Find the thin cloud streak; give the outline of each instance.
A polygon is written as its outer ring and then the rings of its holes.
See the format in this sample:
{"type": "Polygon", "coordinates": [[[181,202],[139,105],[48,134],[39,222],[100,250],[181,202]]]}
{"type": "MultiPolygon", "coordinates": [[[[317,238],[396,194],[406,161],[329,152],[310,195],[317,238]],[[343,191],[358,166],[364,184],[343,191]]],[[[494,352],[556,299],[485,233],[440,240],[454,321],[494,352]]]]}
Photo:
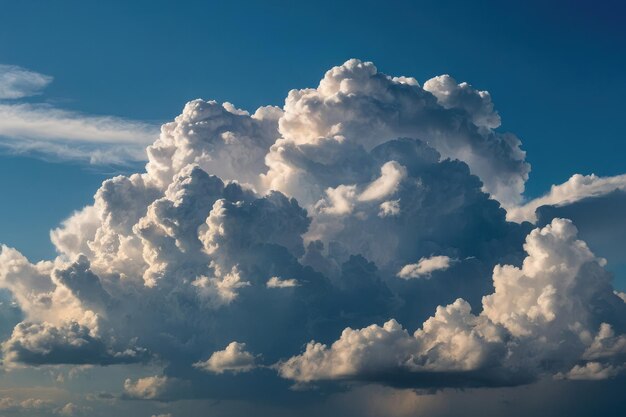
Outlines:
{"type": "Polygon", "coordinates": [[[25,69],[21,67],[13,65],[6,65],[0,64],[0,99],[17,99],[40,94],[45,87],[52,82],[53,77],[25,69]]]}
{"type": "Polygon", "coordinates": [[[92,163],[122,163],[134,161],[146,160],[145,147],[158,136],[158,127],[150,124],[111,116],[92,116],[60,109],[47,105],[19,104],[0,104],[0,146],[15,153],[41,153],[64,159],[86,160],[92,163]]]}

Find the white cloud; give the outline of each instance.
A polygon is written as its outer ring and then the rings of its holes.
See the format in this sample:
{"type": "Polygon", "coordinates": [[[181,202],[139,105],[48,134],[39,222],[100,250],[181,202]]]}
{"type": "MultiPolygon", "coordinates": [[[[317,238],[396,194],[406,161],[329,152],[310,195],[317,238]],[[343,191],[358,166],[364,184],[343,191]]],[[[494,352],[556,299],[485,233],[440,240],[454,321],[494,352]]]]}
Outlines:
{"type": "Polygon", "coordinates": [[[267,288],[292,288],[298,286],[299,286],[299,282],[295,279],[282,279],[278,277],[274,276],[269,279],[266,284],[267,288]]]}
{"type": "Polygon", "coordinates": [[[442,106],[449,109],[451,108],[462,109],[468,113],[475,125],[490,129],[494,129],[500,126],[501,122],[500,117],[495,109],[489,92],[476,90],[472,86],[465,82],[457,84],[456,80],[448,75],[443,75],[432,78],[424,83],[424,90],[428,91],[434,95],[442,106]]]}
{"type": "MultiPolygon", "coordinates": [[[[623,366],[626,355],[626,334],[616,336],[609,323],[599,323],[608,317],[618,321],[625,310],[623,305],[613,304],[617,308],[608,316],[597,311],[598,302],[606,308],[617,298],[608,284],[610,277],[602,268],[604,261],[595,257],[583,242],[576,239],[576,228],[567,220],[557,219],[544,228],[533,230],[527,238],[525,248],[528,254],[521,269],[510,265],[495,267],[493,275],[494,293],[483,298],[483,312],[476,316],[472,314],[470,304],[459,298],[451,305],[438,307],[434,316],[428,319],[412,336],[393,319],[381,326],[374,325],[358,330],[346,328],[339,339],[330,346],[310,341],[303,353],[275,365],[282,377],[301,382],[334,379],[384,380],[391,374],[412,373],[417,381],[420,374],[435,372],[466,372],[457,377],[487,381],[493,377],[515,380],[516,373],[521,372],[522,376],[548,374],[559,376],[566,371],[568,378],[602,379],[615,376],[623,366]]],[[[449,384],[460,383],[451,378],[449,384]]]]}
{"type": "Polygon", "coordinates": [[[51,83],[53,78],[50,76],[28,70],[19,66],[9,65],[4,65],[0,64],[0,99],[18,99],[39,94],[47,85],[51,83]]]}
{"type": "Polygon", "coordinates": [[[602,196],[607,194],[616,190],[626,190],[626,174],[610,177],[599,177],[593,174],[587,175],[575,174],[564,183],[552,186],[549,193],[543,196],[532,200],[518,207],[511,207],[507,209],[507,219],[511,221],[527,221],[534,222],[537,220],[536,213],[537,208],[546,205],[559,206],[574,203],[585,198],[602,196]]]}
{"type": "Polygon", "coordinates": [[[124,393],[131,398],[150,400],[160,399],[165,398],[168,394],[175,386],[177,382],[176,380],[168,377],[155,375],[137,379],[134,381],[128,377],[124,383],[124,393]]]}
{"type": "Polygon", "coordinates": [[[570,371],[565,374],[559,374],[555,377],[559,378],[575,380],[602,380],[612,378],[618,375],[621,370],[611,365],[602,364],[598,362],[588,362],[583,365],[575,365],[570,371]]]}
{"type": "MultiPolygon", "coordinates": [[[[50,234],[59,255],[55,260],[32,263],[17,251],[3,246],[0,256],[0,286],[20,311],[3,324],[5,364],[35,365],[140,363],[154,357],[168,364],[163,375],[125,381],[126,397],[166,400],[182,396],[232,397],[234,387],[218,382],[227,378],[191,371],[192,364],[211,373],[243,372],[259,365],[260,355],[271,363],[291,356],[309,340],[331,340],[344,327],[346,332],[331,347],[311,342],[304,354],[284,361],[280,373],[295,380],[350,378],[427,387],[474,384],[509,385],[528,381],[539,374],[564,373],[593,361],[620,370],[625,327],[614,319],[615,311],[626,306],[615,294],[598,258],[577,238],[572,225],[559,220],[527,237],[525,262],[522,245],[530,225],[505,222],[505,211],[482,187],[504,202],[517,202],[529,167],[515,137],[493,131],[500,121],[488,94],[445,76],[426,83],[423,90],[414,79],[381,75],[372,64],[353,60],[330,70],[316,89],[292,90],[284,108],[262,107],[250,114],[231,105],[201,100],[190,101],[175,120],[164,125],[157,140],[148,147],[146,172],[107,179],[95,193],[93,204],[77,211],[50,234]],[[486,298],[480,315],[471,311],[490,290],[490,270],[501,263],[492,276],[496,290],[486,298]],[[455,274],[441,273],[438,280],[416,279],[446,269],[454,262],[455,274]],[[398,323],[424,323],[413,335],[398,323]],[[269,288],[295,287],[288,298],[269,288]],[[207,347],[227,346],[206,359],[207,347]],[[232,340],[245,340],[259,355],[248,352],[244,345],[232,340]],[[180,390],[184,374],[191,391],[180,390]],[[429,319],[425,313],[438,304],[442,304],[429,319]],[[394,279],[400,270],[406,281],[394,279]]],[[[128,149],[129,137],[115,129],[114,147],[102,132],[111,127],[90,129],[89,149],[128,149]]],[[[252,385],[243,383],[236,388],[241,398],[254,395],[252,385]]],[[[54,137],[72,150],[84,141],[76,133],[72,142],[54,137]]],[[[61,117],[77,118],[77,130],[87,116],[60,112],[61,117]]],[[[249,376],[266,384],[266,372],[249,376]]],[[[47,137],[41,131],[35,140],[43,144],[47,137]]]]}
{"type": "Polygon", "coordinates": [[[208,360],[194,363],[194,367],[198,368],[211,373],[220,374],[227,372],[237,373],[248,372],[256,367],[256,356],[245,350],[246,343],[232,342],[223,350],[214,352],[208,360]]]}
{"type": "Polygon", "coordinates": [[[129,161],[141,161],[146,159],[145,147],[157,137],[158,129],[154,126],[146,123],[108,116],[91,116],[60,109],[47,105],[19,104],[0,104],[0,146],[15,152],[38,152],[62,158],[87,160],[92,163],[121,163],[129,161]]]}
{"type": "Polygon", "coordinates": [[[239,272],[235,266],[230,272],[222,275],[221,270],[218,266],[215,266],[216,277],[211,277],[201,276],[191,283],[198,289],[200,297],[204,299],[212,306],[218,307],[223,305],[227,305],[236,299],[238,295],[237,290],[250,285],[250,283],[241,279],[239,272]]]}
{"type": "Polygon", "coordinates": [[[380,204],[379,217],[394,216],[400,214],[400,199],[396,200],[392,200],[386,201],[380,204]]]}
{"type": "Polygon", "coordinates": [[[452,260],[450,257],[441,255],[437,256],[433,256],[426,258],[422,258],[415,264],[406,264],[397,274],[398,278],[408,279],[424,277],[430,277],[433,272],[448,269],[452,260]]]}
{"type": "Polygon", "coordinates": [[[381,166],[381,176],[370,184],[357,198],[361,201],[381,200],[396,192],[400,183],[406,176],[406,168],[394,161],[390,161],[381,166]]]}
{"type": "Polygon", "coordinates": [[[525,154],[520,148],[521,142],[514,135],[497,132],[491,128],[500,124],[488,93],[475,90],[466,84],[451,87],[453,80],[447,77],[445,85],[436,80],[428,82],[435,94],[419,87],[418,83],[380,73],[373,63],[353,59],[328,71],[316,89],[291,90],[285,102],[284,113],[278,122],[282,139],[275,142],[265,160],[270,168],[264,179],[267,187],[279,190],[295,197],[304,205],[308,205],[312,194],[318,195],[330,185],[322,183],[323,173],[308,168],[347,170],[356,168],[357,156],[353,151],[352,160],[343,153],[361,147],[368,151],[392,139],[407,137],[426,141],[445,158],[455,158],[467,163],[473,173],[480,177],[486,190],[506,206],[519,202],[530,167],[525,161],[525,154]]]}

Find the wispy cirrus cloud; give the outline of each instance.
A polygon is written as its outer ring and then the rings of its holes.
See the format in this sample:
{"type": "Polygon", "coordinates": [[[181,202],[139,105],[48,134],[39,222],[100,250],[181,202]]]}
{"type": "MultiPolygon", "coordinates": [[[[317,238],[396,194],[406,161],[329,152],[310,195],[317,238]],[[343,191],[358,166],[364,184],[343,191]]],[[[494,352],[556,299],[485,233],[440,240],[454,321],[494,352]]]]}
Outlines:
{"type": "Polygon", "coordinates": [[[14,65],[6,65],[0,64],[0,99],[17,99],[36,95],[40,94],[45,87],[52,82],[53,77],[39,73],[14,65]]]}
{"type": "Polygon", "coordinates": [[[14,100],[39,94],[52,81],[52,77],[10,65],[0,65],[0,99],[8,100],[0,104],[0,148],[10,152],[36,154],[62,159],[82,160],[94,164],[123,163],[146,160],[145,147],[158,136],[158,126],[143,122],[118,117],[102,115],[95,116],[67,110],[43,103],[26,103],[14,100]]]}

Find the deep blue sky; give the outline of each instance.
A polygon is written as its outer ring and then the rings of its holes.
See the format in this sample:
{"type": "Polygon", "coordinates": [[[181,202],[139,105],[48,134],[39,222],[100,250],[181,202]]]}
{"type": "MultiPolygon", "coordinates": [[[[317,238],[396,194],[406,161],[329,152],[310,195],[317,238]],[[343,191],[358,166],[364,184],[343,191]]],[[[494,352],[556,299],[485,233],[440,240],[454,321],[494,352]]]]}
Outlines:
{"type": "MultiPolygon", "coordinates": [[[[315,86],[326,70],[352,57],[374,61],[380,70],[388,74],[414,76],[421,82],[444,72],[490,91],[503,120],[503,128],[521,137],[533,168],[526,195],[536,196],[575,173],[613,175],[626,171],[623,125],[626,91],[626,46],[625,8],[617,1],[526,1],[522,2],[414,1],[297,2],[195,1],[0,1],[0,63],[17,65],[56,77],[46,90],[44,100],[90,114],[107,114],[159,123],[177,116],[186,101],[198,97],[230,102],[250,110],[265,104],[281,105],[289,89],[315,86]]],[[[89,202],[99,183],[111,173],[109,168],[86,167],[68,163],[47,163],[33,158],[2,156],[0,160],[0,242],[15,246],[34,260],[52,255],[52,245],[46,245],[48,230],[76,209],[89,202]]]]}

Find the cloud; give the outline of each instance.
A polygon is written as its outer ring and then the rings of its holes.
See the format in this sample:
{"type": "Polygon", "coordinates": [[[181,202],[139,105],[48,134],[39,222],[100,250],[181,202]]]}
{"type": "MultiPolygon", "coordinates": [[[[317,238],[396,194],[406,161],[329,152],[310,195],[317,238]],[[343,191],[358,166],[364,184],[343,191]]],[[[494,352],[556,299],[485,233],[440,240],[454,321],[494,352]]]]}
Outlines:
{"type": "Polygon", "coordinates": [[[472,118],[472,122],[477,126],[489,129],[494,129],[500,126],[501,122],[500,116],[495,109],[489,92],[476,90],[472,86],[465,82],[458,84],[455,79],[448,75],[443,75],[432,78],[424,83],[424,90],[429,92],[437,98],[438,103],[447,109],[462,109],[472,118]]]}
{"type": "Polygon", "coordinates": [[[165,376],[154,375],[133,380],[129,378],[124,381],[124,393],[127,398],[142,400],[166,400],[177,394],[184,386],[179,380],[165,376]]]}
{"type": "Polygon", "coordinates": [[[17,99],[36,95],[40,94],[45,87],[52,82],[53,77],[39,73],[14,65],[6,65],[0,64],[0,99],[17,99]]]}
{"type": "MultiPolygon", "coordinates": [[[[572,223],[538,215],[538,230],[529,223],[508,222],[502,204],[517,206],[529,168],[517,137],[497,131],[500,120],[489,94],[446,76],[427,81],[422,89],[414,78],[382,75],[371,63],[352,60],[330,70],[316,88],[291,91],[283,108],[267,106],[248,113],[228,103],[200,100],[189,101],[178,117],[162,126],[159,136],[147,149],[146,171],[105,180],[89,205],[78,210],[51,232],[58,257],[32,263],[16,250],[3,246],[0,252],[0,286],[15,311],[3,334],[4,367],[85,364],[102,366],[136,364],[116,367],[127,378],[122,398],[164,401],[203,398],[246,400],[310,395],[290,392],[287,384],[331,380],[356,380],[390,385],[427,388],[516,385],[599,363],[604,369],[622,370],[625,302],[615,294],[603,263],[577,236],[572,223]],[[146,377],[145,367],[151,361],[164,365],[160,374],[146,377]],[[436,274],[437,279],[398,279],[399,270],[407,278],[436,274]],[[471,310],[482,303],[482,313],[471,310]]],[[[96,130],[90,146],[110,146],[96,130]]],[[[122,134],[113,148],[127,149],[128,142],[122,134]]]]}
{"type": "Polygon", "coordinates": [[[93,330],[76,322],[69,322],[59,327],[51,325],[45,322],[41,324],[35,323],[22,322],[15,327],[10,338],[2,344],[5,362],[14,363],[19,363],[31,365],[56,364],[96,364],[103,365],[140,362],[146,360],[145,350],[135,349],[130,348],[123,351],[116,351],[111,349],[97,336],[93,330]]]}
{"type": "Polygon", "coordinates": [[[92,116],[60,109],[48,105],[36,104],[0,104],[0,147],[19,153],[38,153],[64,159],[77,159],[96,164],[109,163],[123,163],[135,161],[142,161],[146,159],[144,148],[157,136],[158,130],[151,124],[109,116],[92,116]]]}
{"type": "Polygon", "coordinates": [[[264,179],[268,187],[293,195],[303,204],[308,204],[309,192],[319,193],[319,187],[337,186],[321,182],[322,174],[307,168],[305,164],[322,167],[344,162],[338,169],[350,170],[357,161],[356,154],[347,162],[343,154],[332,153],[331,148],[362,146],[367,151],[391,139],[409,137],[426,141],[445,158],[457,158],[468,164],[472,172],[480,177],[486,190],[502,203],[508,205],[518,202],[530,169],[519,141],[514,135],[497,132],[491,128],[500,124],[491,107],[488,93],[475,90],[465,83],[452,88],[452,79],[444,78],[448,83],[442,84],[437,79],[425,84],[431,86],[434,93],[421,88],[415,80],[388,76],[382,73],[371,63],[353,59],[328,71],[316,89],[291,90],[286,100],[283,115],[279,121],[279,130],[283,138],[274,143],[265,161],[270,168],[264,179]],[[445,94],[448,90],[459,91],[451,96],[445,94]]]}
{"type": "Polygon", "coordinates": [[[599,177],[593,174],[587,175],[575,174],[564,183],[552,186],[550,192],[541,197],[534,199],[518,207],[512,207],[507,210],[507,219],[518,222],[525,221],[537,222],[536,210],[542,206],[560,206],[569,205],[588,198],[603,196],[617,190],[626,191],[626,174],[610,177],[599,177]]]}
{"type": "Polygon", "coordinates": [[[71,416],[82,415],[92,411],[92,407],[81,406],[71,402],[69,402],[55,410],[55,413],[62,416],[71,416]]]}
{"type": "Polygon", "coordinates": [[[244,372],[248,372],[256,367],[256,356],[245,350],[246,343],[232,342],[223,350],[214,352],[206,361],[197,362],[193,366],[199,369],[217,374],[221,374],[225,372],[239,373],[244,372]]]}
{"type": "Polygon", "coordinates": [[[396,191],[400,183],[406,176],[406,169],[395,161],[390,161],[381,166],[381,176],[370,184],[367,187],[358,197],[360,201],[364,201],[381,200],[388,196],[396,191]]]}
{"type": "Polygon", "coordinates": [[[424,375],[431,379],[438,373],[449,373],[449,379],[438,381],[445,386],[481,384],[515,384],[544,374],[561,375],[564,369],[572,368],[566,376],[570,378],[600,379],[616,376],[626,357],[626,334],[616,335],[607,320],[613,320],[623,329],[624,303],[611,291],[608,274],[601,268],[605,261],[595,257],[584,243],[576,238],[576,229],[569,220],[556,219],[549,226],[531,231],[524,245],[527,255],[521,268],[509,265],[497,266],[493,272],[494,292],[483,298],[483,311],[478,315],[473,315],[469,304],[460,298],[448,306],[439,306],[436,312],[412,336],[393,319],[381,326],[374,325],[358,330],[346,328],[339,339],[329,346],[311,341],[302,354],[278,363],[277,367],[281,376],[300,382],[340,379],[375,381],[394,384],[393,374],[397,375],[396,380],[419,386],[424,383],[424,375]]]}
{"type": "Polygon", "coordinates": [[[265,157],[270,147],[279,135],[278,130],[278,120],[283,114],[281,109],[269,106],[260,108],[252,115],[245,111],[238,109],[229,103],[220,104],[214,101],[195,100],[186,104],[181,114],[173,121],[162,126],[161,135],[147,150],[149,161],[146,167],[148,174],[162,186],[167,186],[176,174],[187,165],[194,164],[206,171],[225,180],[236,180],[260,188],[259,175],[266,170],[265,157]]]}
{"type": "Polygon", "coordinates": [[[575,365],[570,371],[565,374],[558,374],[556,377],[574,380],[601,380],[613,378],[618,375],[623,367],[615,367],[612,365],[607,365],[596,362],[588,362],[583,365],[575,365]]]}
{"type": "Polygon", "coordinates": [[[299,282],[295,279],[282,279],[278,277],[272,277],[267,281],[266,286],[269,288],[291,288],[295,287],[299,285],[299,282]]]}
{"type": "Polygon", "coordinates": [[[49,401],[37,398],[28,398],[20,401],[15,399],[11,397],[4,397],[0,399],[0,411],[13,411],[22,410],[26,411],[28,410],[32,411],[44,409],[49,409],[53,404],[49,401]]]}
{"type": "MultiPolygon", "coordinates": [[[[26,103],[15,101],[0,103],[0,147],[9,152],[22,153],[62,159],[76,159],[95,164],[124,164],[146,160],[145,147],[158,136],[158,128],[152,124],[110,116],[94,116],[66,110],[44,103],[26,103]]],[[[20,99],[41,94],[43,89],[52,82],[52,77],[11,65],[0,65],[0,99],[20,99]]]]}
{"type": "Polygon", "coordinates": [[[424,277],[430,277],[433,272],[440,270],[445,270],[449,268],[452,259],[447,256],[441,255],[437,256],[433,256],[426,258],[422,258],[415,264],[406,264],[397,274],[398,278],[408,279],[424,277]]]}

